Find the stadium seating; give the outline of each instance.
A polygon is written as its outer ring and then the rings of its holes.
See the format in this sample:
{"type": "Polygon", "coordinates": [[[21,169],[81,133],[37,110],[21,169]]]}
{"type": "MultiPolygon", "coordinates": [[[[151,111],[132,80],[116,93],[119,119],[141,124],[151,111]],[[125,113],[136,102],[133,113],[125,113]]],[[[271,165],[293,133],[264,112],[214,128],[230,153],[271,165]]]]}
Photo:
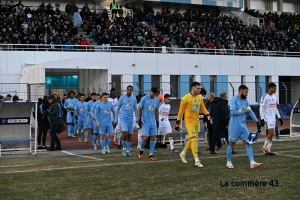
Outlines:
{"type": "MultiPolygon", "coordinates": [[[[255,25],[245,26],[242,21],[235,17],[220,14],[219,10],[215,8],[202,10],[196,10],[188,9],[185,13],[180,13],[178,9],[173,11],[163,8],[156,14],[150,6],[138,7],[130,7],[133,11],[133,17],[129,15],[124,16],[120,11],[116,18],[110,20],[107,10],[100,12],[91,12],[87,4],[81,9],[80,13],[83,20],[83,25],[78,28],[73,28],[72,13],[78,11],[77,6],[71,4],[67,6],[64,12],[58,8],[54,9],[50,3],[46,5],[43,3],[36,9],[25,6],[20,2],[14,6],[6,5],[1,5],[0,14],[0,42],[3,50],[24,50],[28,49],[30,44],[39,44],[44,46],[37,50],[58,51],[79,51],[83,49],[90,51],[106,51],[109,47],[111,51],[124,51],[129,50],[133,47],[158,47],[166,46],[168,51],[173,48],[187,48],[184,53],[200,53],[204,54],[212,50],[217,50],[215,54],[234,55],[240,55],[237,50],[255,51],[259,50],[261,55],[269,55],[268,51],[296,52],[300,52],[300,14],[293,14],[261,13],[246,9],[245,12],[254,16],[265,19],[265,25],[260,27],[255,25]]],[[[142,48],[138,51],[149,52],[155,52],[155,50],[149,50],[145,51],[142,48]]]]}

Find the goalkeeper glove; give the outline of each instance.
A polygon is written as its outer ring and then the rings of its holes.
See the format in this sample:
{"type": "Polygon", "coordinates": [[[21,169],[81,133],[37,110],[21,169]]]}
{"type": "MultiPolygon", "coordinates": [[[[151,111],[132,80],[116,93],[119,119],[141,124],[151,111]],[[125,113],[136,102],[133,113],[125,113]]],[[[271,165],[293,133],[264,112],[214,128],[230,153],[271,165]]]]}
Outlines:
{"type": "Polygon", "coordinates": [[[144,125],[143,124],[140,118],[138,121],[139,122],[137,122],[140,128],[144,125]]]}
{"type": "Polygon", "coordinates": [[[261,126],[264,127],[265,125],[265,123],[264,119],[261,119],[261,126]]]}
{"type": "Polygon", "coordinates": [[[283,125],[283,121],[280,117],[279,119],[281,126],[283,125]]]}
{"type": "Polygon", "coordinates": [[[255,122],[257,123],[257,131],[260,135],[261,131],[261,126],[259,122],[260,121],[255,122]]]}
{"type": "Polygon", "coordinates": [[[180,122],[180,120],[178,120],[176,121],[175,130],[177,131],[181,131],[180,122]]]}

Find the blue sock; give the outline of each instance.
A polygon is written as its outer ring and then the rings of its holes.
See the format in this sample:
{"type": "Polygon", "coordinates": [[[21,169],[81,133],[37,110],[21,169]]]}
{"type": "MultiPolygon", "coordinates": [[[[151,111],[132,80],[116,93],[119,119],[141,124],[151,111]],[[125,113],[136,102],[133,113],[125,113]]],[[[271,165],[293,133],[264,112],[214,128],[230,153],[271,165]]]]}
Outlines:
{"type": "Polygon", "coordinates": [[[143,151],[144,149],[144,147],[146,143],[143,139],[140,141],[140,150],[143,151]]]}
{"type": "Polygon", "coordinates": [[[105,139],[101,140],[100,139],[100,144],[102,149],[105,149],[106,145],[105,146],[105,142],[106,144],[105,139]]]}
{"type": "Polygon", "coordinates": [[[153,155],[153,154],[155,150],[155,148],[156,140],[150,140],[150,147],[149,156],[153,155]]]}
{"type": "Polygon", "coordinates": [[[131,142],[127,142],[127,151],[130,151],[131,147],[131,142]]]}
{"type": "Polygon", "coordinates": [[[253,154],[252,146],[250,145],[246,145],[246,151],[249,158],[250,162],[254,161],[253,154]]]}
{"type": "Polygon", "coordinates": [[[90,140],[91,138],[92,143],[94,143],[94,135],[90,135],[90,140]]]}
{"type": "Polygon", "coordinates": [[[81,138],[81,130],[79,128],[78,133],[78,137],[81,138]]]}
{"type": "Polygon", "coordinates": [[[99,134],[98,133],[94,133],[93,137],[92,135],[92,140],[94,144],[96,144],[97,138],[97,137],[99,134]]]}
{"type": "Polygon", "coordinates": [[[127,147],[127,142],[126,141],[122,141],[122,145],[123,149],[126,149],[127,147]]]}
{"type": "Polygon", "coordinates": [[[84,135],[85,139],[88,139],[88,132],[89,131],[85,130],[84,135]]]}
{"type": "Polygon", "coordinates": [[[77,127],[77,123],[75,123],[73,127],[73,133],[77,131],[78,125],[77,127]]]}
{"type": "Polygon", "coordinates": [[[231,162],[229,161],[231,161],[232,151],[232,147],[228,145],[227,148],[226,152],[227,156],[227,161],[231,162]]]}
{"type": "Polygon", "coordinates": [[[99,140],[100,135],[99,133],[96,137],[96,140],[99,140]]]}
{"type": "Polygon", "coordinates": [[[107,144],[109,147],[112,142],[114,140],[109,137],[107,141],[107,144]]]}
{"type": "Polygon", "coordinates": [[[68,135],[70,135],[74,132],[72,132],[72,127],[74,126],[68,125],[68,135]]]}

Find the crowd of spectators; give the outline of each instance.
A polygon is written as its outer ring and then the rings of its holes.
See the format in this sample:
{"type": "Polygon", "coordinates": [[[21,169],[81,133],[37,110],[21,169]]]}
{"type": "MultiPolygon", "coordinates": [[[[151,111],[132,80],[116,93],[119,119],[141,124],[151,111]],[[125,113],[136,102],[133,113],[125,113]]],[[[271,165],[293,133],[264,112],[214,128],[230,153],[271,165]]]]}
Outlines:
{"type": "Polygon", "coordinates": [[[94,11],[92,12],[87,3],[80,11],[83,23],[81,26],[86,34],[78,36],[78,29],[73,24],[72,16],[74,12],[78,12],[78,8],[75,3],[68,3],[64,11],[53,7],[51,3],[39,5],[37,9],[24,6],[20,0],[16,5],[12,6],[6,4],[1,6],[0,11],[0,43],[12,45],[2,45],[3,50],[10,50],[14,44],[22,44],[22,46],[15,46],[26,50],[29,44],[40,44],[46,47],[39,50],[58,50],[71,51],[83,49],[94,51],[93,44],[102,45],[104,50],[110,46],[122,46],[121,50],[125,50],[130,47],[158,47],[165,46],[169,48],[173,45],[183,48],[197,49],[190,52],[204,53],[211,49],[218,49],[218,54],[232,54],[236,50],[259,50],[263,52],[273,51],[300,52],[300,31],[299,26],[300,14],[286,14],[266,13],[262,14],[246,9],[245,12],[257,17],[264,18],[266,23],[263,27],[255,25],[245,26],[239,18],[223,15],[216,7],[212,10],[206,9],[189,9],[181,14],[178,8],[172,12],[169,8],[161,8],[163,9],[155,14],[151,6],[137,7],[125,5],[124,7],[133,10],[133,16],[128,14],[124,15],[122,7],[120,5],[116,16],[109,20],[109,15],[107,9],[99,12],[94,11]],[[86,38],[90,38],[93,42],[88,42],[86,38]],[[152,24],[156,29],[151,28],[152,24]]]}

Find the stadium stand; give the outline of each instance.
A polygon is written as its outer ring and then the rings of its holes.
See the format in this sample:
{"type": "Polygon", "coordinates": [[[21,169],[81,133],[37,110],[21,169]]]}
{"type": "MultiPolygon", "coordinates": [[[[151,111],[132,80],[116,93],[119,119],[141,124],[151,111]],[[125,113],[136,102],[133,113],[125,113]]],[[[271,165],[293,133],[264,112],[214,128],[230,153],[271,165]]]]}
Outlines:
{"type": "MultiPolygon", "coordinates": [[[[296,52],[300,52],[300,15],[283,13],[279,15],[276,13],[261,13],[246,9],[244,11],[253,16],[265,19],[265,25],[261,26],[253,25],[248,26],[244,25],[242,20],[228,15],[220,14],[220,11],[214,7],[210,10],[206,8],[200,9],[188,9],[181,14],[178,8],[172,12],[169,8],[163,8],[159,11],[155,13],[151,6],[137,7],[125,5],[124,7],[129,8],[133,11],[133,16],[129,15],[124,15],[121,8],[116,18],[109,19],[108,11],[105,9],[101,12],[92,11],[86,3],[80,11],[83,22],[82,26],[74,29],[72,18],[73,13],[78,11],[78,7],[70,2],[63,11],[58,8],[54,9],[51,3],[46,4],[40,4],[37,9],[24,6],[21,1],[15,5],[1,5],[0,12],[0,42],[2,44],[2,50],[27,50],[30,44],[39,44],[44,46],[37,49],[41,51],[47,50],[50,51],[79,51],[83,49],[90,51],[124,51],[133,47],[141,47],[140,50],[144,47],[159,47],[166,46],[168,52],[173,48],[187,48],[184,53],[200,53],[204,54],[212,50],[216,50],[216,54],[225,55],[240,55],[237,50],[247,50],[242,55],[249,55],[251,51],[259,51],[259,55],[269,55],[269,51],[296,52]]],[[[145,52],[154,52],[154,49],[145,52]]]]}

